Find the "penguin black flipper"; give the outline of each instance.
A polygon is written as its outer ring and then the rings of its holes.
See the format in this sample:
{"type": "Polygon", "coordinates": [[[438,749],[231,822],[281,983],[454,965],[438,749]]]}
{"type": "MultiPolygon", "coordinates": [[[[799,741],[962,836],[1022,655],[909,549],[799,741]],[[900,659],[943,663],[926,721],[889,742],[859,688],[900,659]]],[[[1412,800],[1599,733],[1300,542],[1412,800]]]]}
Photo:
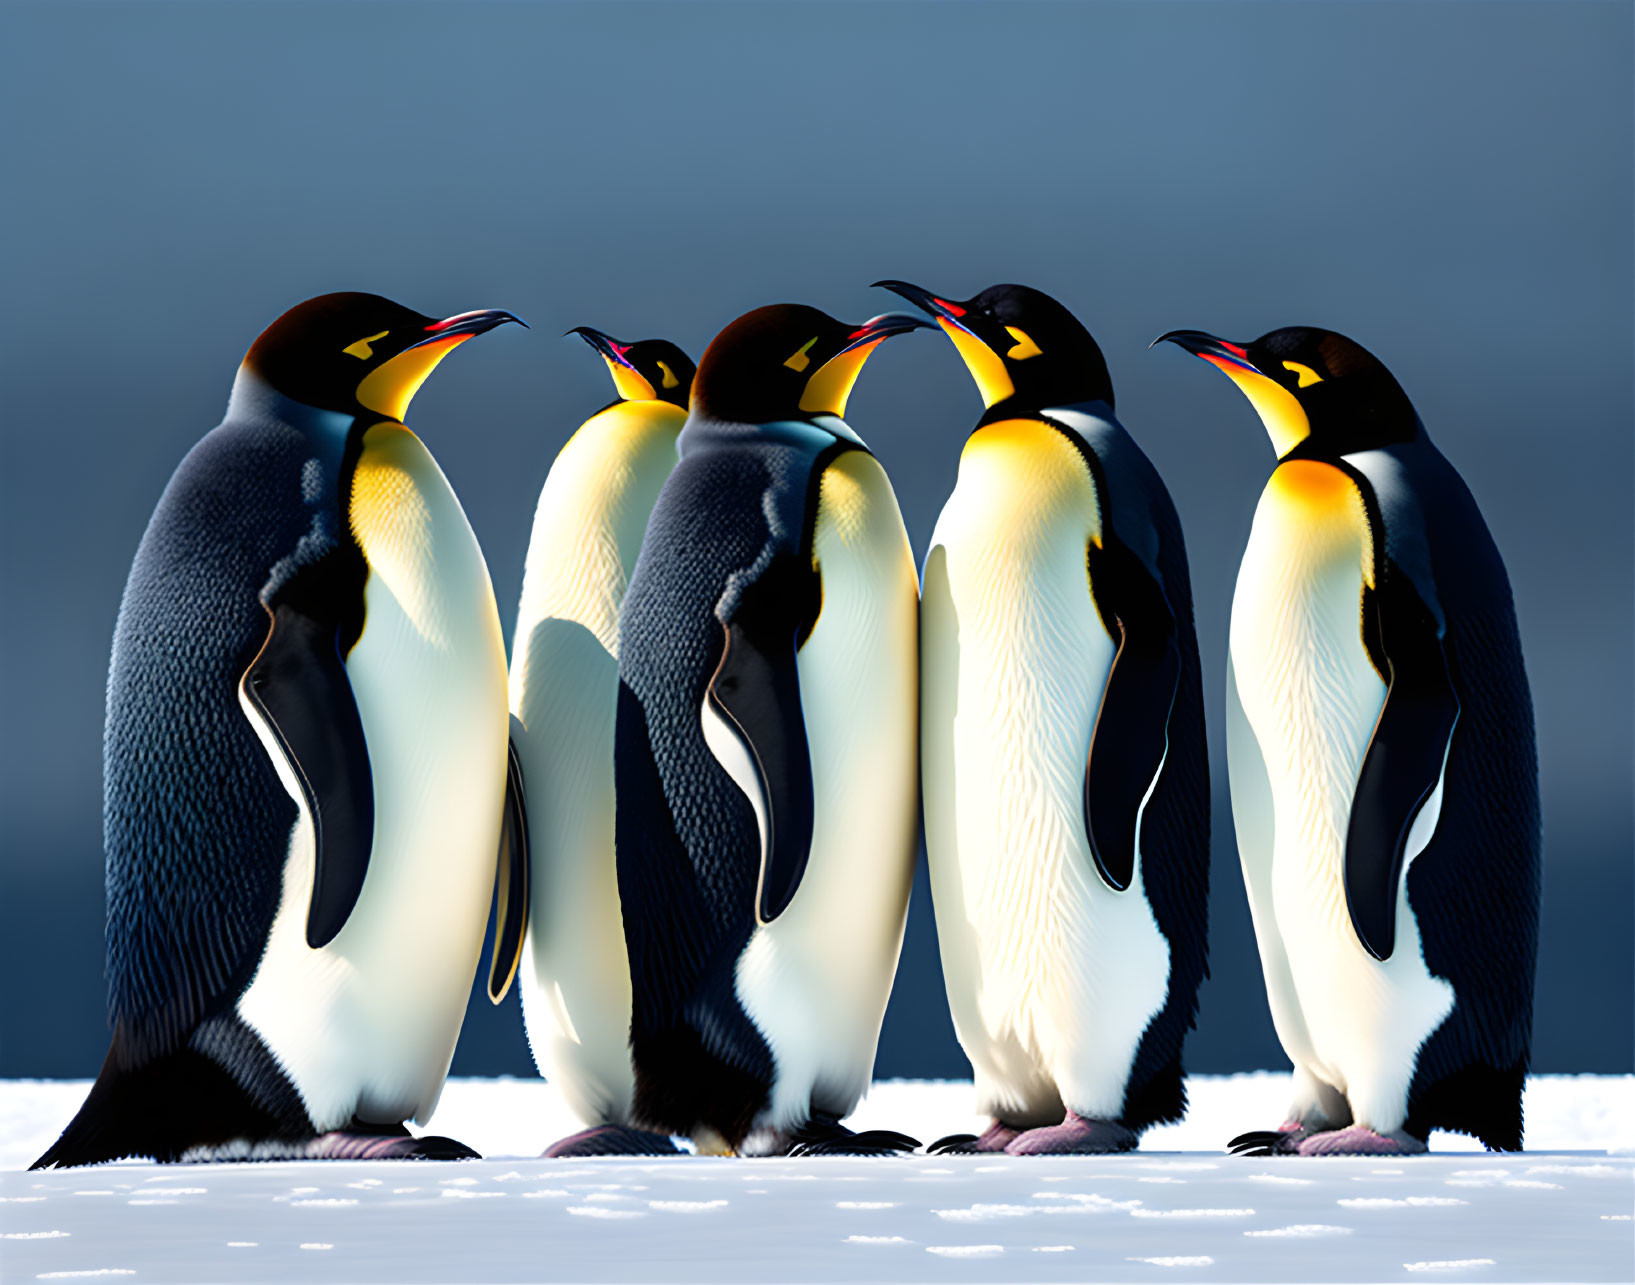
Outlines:
{"type": "Polygon", "coordinates": [[[1341,466],[1361,494],[1371,534],[1373,571],[1371,588],[1365,584],[1362,607],[1362,640],[1388,691],[1361,768],[1350,811],[1344,863],[1344,882],[1348,911],[1359,940],[1376,959],[1386,960],[1393,951],[1398,892],[1412,825],[1440,782],[1459,710],[1444,642],[1446,622],[1432,565],[1425,513],[1399,452],[1367,451],[1346,456],[1341,466]]]}
{"type": "Polygon", "coordinates": [[[279,743],[300,786],[314,829],[315,869],[306,929],[307,944],[315,950],[329,944],[344,926],[361,893],[374,837],[374,796],[366,738],[340,649],[338,625],[295,595],[284,595],[271,610],[273,620],[266,642],[244,676],[243,690],[279,743]]]}
{"type": "Polygon", "coordinates": [[[523,774],[517,748],[519,722],[513,714],[508,748],[507,783],[497,860],[494,943],[487,992],[492,1003],[499,1004],[508,991],[520,963],[527,926],[531,877],[528,818],[523,774]]]}
{"type": "Polygon", "coordinates": [[[1387,960],[1393,952],[1398,891],[1412,825],[1439,783],[1460,709],[1435,621],[1405,576],[1388,572],[1378,588],[1364,590],[1363,630],[1371,656],[1382,657],[1389,686],[1385,702],[1368,747],[1353,796],[1344,859],[1344,884],[1349,914],[1360,941],[1376,959],[1387,960]]]}
{"type": "Polygon", "coordinates": [[[1116,650],[1087,752],[1084,785],[1084,825],[1097,872],[1113,891],[1128,889],[1134,876],[1138,819],[1167,759],[1170,720],[1182,678],[1181,626],[1166,589],[1165,562],[1172,562],[1159,531],[1175,525],[1174,540],[1180,540],[1171,503],[1149,461],[1112,416],[1110,405],[1090,403],[1046,409],[1043,417],[1076,445],[1090,472],[1098,503],[1100,531],[1087,545],[1086,570],[1093,601],[1116,650]],[[1109,474],[1121,478],[1119,487],[1108,486],[1109,474]]]}
{"type": "Polygon", "coordinates": [[[1085,823],[1091,851],[1101,877],[1117,892],[1128,888],[1133,878],[1137,843],[1136,829],[1142,805],[1163,766],[1168,744],[1168,725],[1180,679],[1181,660],[1175,619],[1161,585],[1137,556],[1117,541],[1108,540],[1099,548],[1092,542],[1087,559],[1094,598],[1108,632],[1119,642],[1092,735],[1084,782],[1085,823]]]}
{"type": "Polygon", "coordinates": [[[771,923],[792,901],[806,865],[815,820],[811,767],[796,665],[797,649],[815,621],[822,597],[817,572],[797,566],[797,558],[782,554],[773,557],[764,571],[743,588],[725,626],[725,644],[720,663],[709,684],[707,698],[739,736],[753,766],[759,790],[759,818],[763,828],[761,862],[755,905],[758,922],[771,923]]]}

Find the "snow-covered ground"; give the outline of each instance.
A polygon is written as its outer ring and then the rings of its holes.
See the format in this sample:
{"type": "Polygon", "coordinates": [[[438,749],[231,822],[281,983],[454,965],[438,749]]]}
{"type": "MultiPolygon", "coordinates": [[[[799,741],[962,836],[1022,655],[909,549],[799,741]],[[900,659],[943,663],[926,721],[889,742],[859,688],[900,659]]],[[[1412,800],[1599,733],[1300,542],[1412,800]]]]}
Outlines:
{"type": "MultiPolygon", "coordinates": [[[[430,1128],[479,1148],[489,1159],[466,1163],[281,1163],[159,1167],[134,1163],[42,1175],[22,1172],[78,1106],[85,1082],[0,1082],[0,1278],[6,1280],[115,1278],[156,1281],[915,1281],[1111,1280],[1412,1281],[1432,1276],[1477,1281],[1631,1281],[1635,1270],[1635,1077],[1539,1077],[1528,1084],[1528,1154],[1473,1155],[1468,1141],[1438,1134],[1430,1157],[1401,1160],[1312,1158],[1238,1159],[1220,1153],[1232,1134],[1279,1121],[1288,1091],[1284,1074],[1193,1078],[1189,1120],[1149,1134],[1138,1155],[1103,1158],[913,1157],[891,1159],[547,1161],[529,1157],[574,1126],[549,1086],[526,1080],[452,1080],[430,1128]]],[[[901,1081],[878,1083],[851,1123],[899,1128],[926,1139],[975,1126],[969,1084],[901,1081]]]]}

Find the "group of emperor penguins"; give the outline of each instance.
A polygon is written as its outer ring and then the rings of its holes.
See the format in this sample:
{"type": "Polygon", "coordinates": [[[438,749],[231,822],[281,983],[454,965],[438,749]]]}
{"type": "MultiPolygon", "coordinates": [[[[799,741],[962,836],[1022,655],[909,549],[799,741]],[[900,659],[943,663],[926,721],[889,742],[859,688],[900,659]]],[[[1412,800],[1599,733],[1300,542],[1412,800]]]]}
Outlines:
{"type": "MultiPolygon", "coordinates": [[[[117,1159],[467,1157],[458,1141],[409,1133],[438,1102],[494,905],[488,995],[498,1003],[516,974],[535,1060],[585,1126],[546,1155],[742,1154],[883,1154],[917,1149],[915,1138],[843,1125],[867,1086],[902,940],[922,815],[948,1002],[990,1128],[933,1142],[936,1152],[1111,1153],[1185,1112],[1181,1053],[1206,968],[1209,796],[1204,704],[1182,525],[1159,474],[1122,424],[1102,351],[1069,309],[1036,289],[998,284],[962,302],[886,280],[918,309],[848,325],[805,305],[764,306],[727,325],[695,365],[672,343],[577,330],[608,365],[618,397],[579,427],[549,470],[533,526],[509,667],[486,562],[453,490],[403,417],[419,385],[455,346],[517,318],[500,310],[433,319],[371,294],[330,294],[294,307],[261,335],[240,365],[225,418],[181,462],[149,520],[114,631],[104,745],[111,1049],[84,1106],[35,1167],[117,1159]],[[862,365],[886,338],[934,324],[952,340],[984,402],[919,575],[890,481],[843,414],[862,365]]],[[[1342,334],[1290,327],[1241,344],[1186,330],[1162,336],[1231,377],[1264,420],[1278,459],[1257,507],[1231,610],[1225,718],[1232,814],[1273,1020],[1295,1072],[1287,1121],[1230,1143],[1247,1154],[1412,1154],[1440,1127],[1519,1149],[1537,931],[1540,843],[1533,718],[1506,572],[1473,499],[1384,365],[1342,334]]]]}

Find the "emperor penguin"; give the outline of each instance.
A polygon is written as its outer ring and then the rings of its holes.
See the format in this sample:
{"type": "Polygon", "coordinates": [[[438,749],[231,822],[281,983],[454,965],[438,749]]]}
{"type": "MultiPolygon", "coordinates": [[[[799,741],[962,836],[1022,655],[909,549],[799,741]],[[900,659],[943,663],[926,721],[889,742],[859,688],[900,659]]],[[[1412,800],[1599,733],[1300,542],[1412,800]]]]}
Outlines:
{"type": "Polygon", "coordinates": [[[1394,1154],[1425,1152],[1433,1128],[1471,1133],[1492,1149],[1520,1149],[1539,909],[1540,825],[1533,715],[1505,567],[1469,489],[1433,443],[1399,383],[1379,360],[1350,339],[1326,329],[1291,326],[1242,344],[1187,330],[1162,336],[1228,374],[1259,413],[1279,458],[1256,509],[1231,608],[1226,727],[1233,819],[1274,1025],[1294,1068],[1294,1099],[1281,1129],[1241,1135],[1232,1148],[1252,1154],[1394,1154]]]}
{"type": "Polygon", "coordinates": [[[624,344],[595,329],[574,330],[605,360],[619,397],[582,424],[555,459],[539,498],[527,557],[512,652],[510,691],[516,746],[529,798],[531,903],[519,984],[526,1027],[537,1066],[589,1130],[552,1145],[546,1155],[580,1155],[674,1150],[662,1135],[633,1135],[629,1125],[634,1082],[629,1049],[631,994],[614,860],[614,727],[618,696],[618,614],[653,504],[678,458],[676,444],[687,410],[695,365],[681,349],[663,339],[624,344]]]}
{"type": "Polygon", "coordinates": [[[701,1153],[867,1152],[912,1149],[918,1143],[897,1133],[853,1134],[840,1124],[866,1089],[904,927],[916,841],[917,594],[912,554],[894,493],[881,464],[841,417],[860,367],[884,338],[924,325],[918,318],[890,313],[854,327],[807,306],[773,305],[743,315],[715,337],[699,364],[677,464],[654,505],[620,619],[616,761],[616,866],[632,985],[633,1122],[645,1129],[689,1137],[701,1153]]]}
{"type": "Polygon", "coordinates": [[[500,917],[489,991],[498,1001],[520,955],[526,899],[525,822],[508,744],[503,638],[485,560],[457,499],[426,447],[401,421],[417,388],[449,351],[515,317],[504,311],[474,311],[438,320],[374,295],[341,292],[312,299],[285,313],[256,340],[239,368],[223,422],[191,449],[167,484],[138,547],[116,623],[107,689],[103,776],[111,1049],[83,1107],[34,1167],[81,1165],[126,1157],[458,1158],[475,1154],[446,1138],[411,1137],[403,1121],[425,1121],[436,1104],[459,1034],[498,873],[500,917]]]}
{"type": "Polygon", "coordinates": [[[956,486],[936,524],[922,573],[921,754],[927,852],[946,987],[957,1035],[973,1066],[979,1108],[994,1119],[982,1136],[942,1139],[933,1149],[1031,1154],[1116,1152],[1134,1149],[1147,1126],[1179,1119],[1185,1110],[1181,1051],[1206,965],[1209,830],[1207,745],[1187,560],[1177,513],[1154,466],[1114,415],[1112,384],[1098,343],[1067,308],[1039,290],[1002,283],[961,302],[897,281],[880,283],[923,307],[950,337],[975,381],[986,409],[962,450],[956,486]]]}

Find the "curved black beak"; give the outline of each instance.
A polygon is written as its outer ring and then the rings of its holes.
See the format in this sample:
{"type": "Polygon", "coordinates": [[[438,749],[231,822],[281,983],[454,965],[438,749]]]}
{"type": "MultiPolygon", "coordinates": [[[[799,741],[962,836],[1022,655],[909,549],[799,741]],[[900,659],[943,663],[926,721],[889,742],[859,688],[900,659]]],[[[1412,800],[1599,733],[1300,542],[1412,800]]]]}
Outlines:
{"type": "Polygon", "coordinates": [[[1164,334],[1153,341],[1149,348],[1163,342],[1171,342],[1198,357],[1217,362],[1223,362],[1238,366],[1256,373],[1260,373],[1249,357],[1244,346],[1223,340],[1206,332],[1191,330],[1175,330],[1164,334]]]}
{"type": "Polygon", "coordinates": [[[611,336],[594,328],[586,326],[579,326],[566,331],[565,335],[578,335],[605,359],[628,366],[632,365],[625,355],[631,346],[615,339],[611,336]]]}
{"type": "Polygon", "coordinates": [[[965,310],[961,305],[942,299],[931,292],[914,284],[898,280],[886,279],[872,283],[873,287],[888,289],[908,300],[934,318],[957,322],[958,318],[965,314],[965,310]]]}
{"type": "Polygon", "coordinates": [[[443,339],[481,335],[501,325],[514,322],[528,329],[527,323],[510,311],[491,309],[461,313],[430,324],[426,327],[427,335],[409,347],[416,347],[443,339]]]}
{"type": "Polygon", "coordinates": [[[912,314],[894,312],[879,315],[870,319],[852,331],[838,352],[844,353],[866,344],[874,343],[889,337],[919,329],[934,329],[933,323],[912,314]]]}

